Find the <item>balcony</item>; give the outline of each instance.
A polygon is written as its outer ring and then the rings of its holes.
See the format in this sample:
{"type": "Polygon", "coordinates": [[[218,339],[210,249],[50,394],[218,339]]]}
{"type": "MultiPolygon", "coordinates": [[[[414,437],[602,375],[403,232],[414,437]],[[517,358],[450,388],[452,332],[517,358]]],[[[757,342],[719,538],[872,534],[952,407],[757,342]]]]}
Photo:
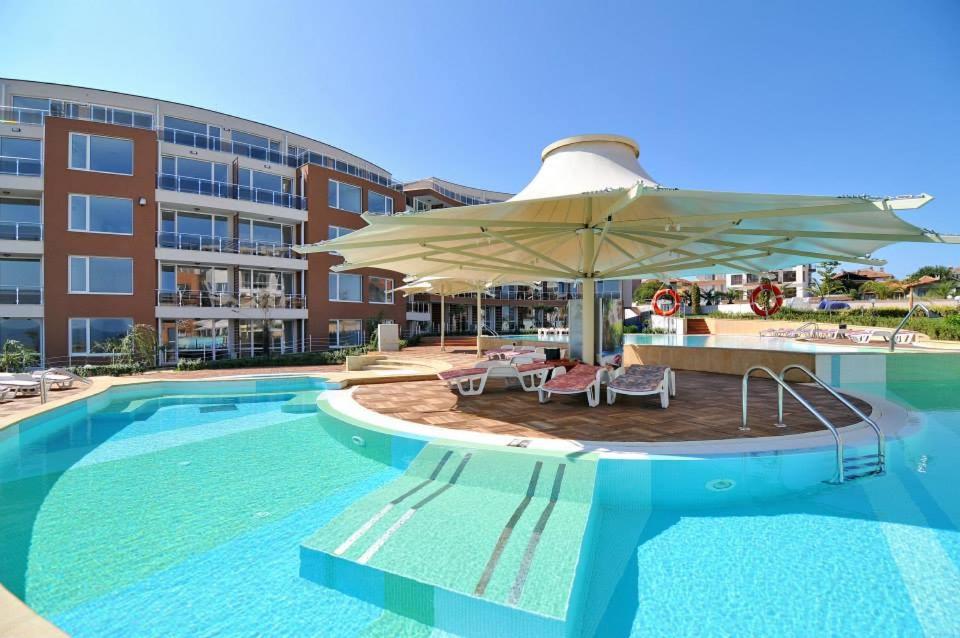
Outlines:
{"type": "Polygon", "coordinates": [[[42,173],[42,162],[36,159],[0,156],[0,174],[14,175],[28,177],[39,177],[42,173]]]}
{"type": "Polygon", "coordinates": [[[300,255],[292,250],[292,245],[283,243],[253,240],[246,240],[227,237],[186,233],[176,233],[159,231],[157,235],[157,248],[165,248],[245,255],[293,259],[301,259],[300,255]]]}
{"type": "Polygon", "coordinates": [[[170,174],[158,174],[157,183],[158,188],[162,190],[201,195],[282,207],[292,209],[305,211],[307,207],[307,200],[302,196],[270,190],[191,177],[181,176],[170,174]]]}
{"type": "Polygon", "coordinates": [[[335,171],[354,176],[397,190],[402,190],[402,184],[383,174],[365,169],[351,163],[309,150],[293,149],[298,152],[287,153],[277,150],[223,139],[217,136],[206,135],[169,127],[158,128],[158,138],[165,142],[197,148],[228,153],[277,164],[284,164],[292,168],[297,168],[305,164],[312,163],[335,171]]]}
{"type": "Polygon", "coordinates": [[[270,290],[260,290],[254,289],[238,293],[228,292],[184,290],[156,290],[155,316],[161,319],[243,319],[254,320],[277,319],[307,319],[306,296],[296,294],[286,294],[270,290]]]}
{"type": "Polygon", "coordinates": [[[149,130],[154,128],[152,114],[117,108],[56,100],[52,100],[50,110],[46,110],[17,107],[0,107],[0,122],[30,125],[43,125],[46,117],[50,116],[120,125],[149,130]]]}
{"type": "Polygon", "coordinates": [[[259,312],[271,309],[284,309],[301,310],[306,308],[306,295],[286,294],[270,290],[256,290],[244,291],[238,294],[230,292],[179,290],[175,291],[163,290],[156,290],[158,306],[170,306],[200,308],[244,308],[255,309],[259,312]]]}
{"type": "Polygon", "coordinates": [[[31,241],[38,242],[43,240],[43,224],[30,222],[12,222],[0,221],[0,241],[6,240],[11,241],[31,241]]]}
{"type": "Polygon", "coordinates": [[[24,286],[0,286],[0,305],[39,305],[43,304],[43,288],[38,286],[22,287],[24,286]]]}

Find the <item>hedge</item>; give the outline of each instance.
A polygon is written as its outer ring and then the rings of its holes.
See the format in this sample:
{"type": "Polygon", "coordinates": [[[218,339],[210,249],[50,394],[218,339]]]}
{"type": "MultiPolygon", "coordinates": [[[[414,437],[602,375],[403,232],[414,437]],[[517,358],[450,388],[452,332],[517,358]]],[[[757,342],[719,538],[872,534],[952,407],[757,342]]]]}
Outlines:
{"type": "Polygon", "coordinates": [[[92,364],[68,367],[69,371],[81,377],[102,376],[127,376],[144,372],[147,368],[141,364],[133,363],[115,363],[113,364],[100,364],[96,365],[92,364]]]}
{"type": "MultiPolygon", "coordinates": [[[[282,354],[269,357],[264,356],[222,359],[215,360],[191,359],[179,359],[176,370],[183,371],[205,369],[224,369],[262,367],[310,366],[339,365],[344,363],[347,356],[366,354],[371,349],[365,345],[353,348],[318,352],[282,354]]],[[[419,343],[419,337],[415,336],[408,340],[400,340],[400,349],[419,343]]]]}
{"type": "MultiPolygon", "coordinates": [[[[789,309],[783,309],[773,317],[774,320],[838,324],[842,323],[856,325],[895,328],[905,316],[905,309],[889,308],[880,309],[855,309],[829,312],[821,311],[800,311],[789,309]]],[[[941,318],[929,318],[919,313],[911,317],[905,327],[910,330],[925,334],[934,339],[960,341],[960,310],[956,307],[941,307],[930,308],[942,315],[941,318]]],[[[717,312],[709,316],[716,319],[755,320],[757,316],[750,314],[736,314],[717,312]]]]}

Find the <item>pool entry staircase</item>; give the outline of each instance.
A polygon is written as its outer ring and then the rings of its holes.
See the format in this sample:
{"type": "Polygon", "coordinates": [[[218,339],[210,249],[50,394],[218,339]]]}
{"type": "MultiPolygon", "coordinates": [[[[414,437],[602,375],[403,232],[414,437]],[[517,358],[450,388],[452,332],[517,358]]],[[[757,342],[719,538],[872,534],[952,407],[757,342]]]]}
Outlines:
{"type": "Polygon", "coordinates": [[[594,492],[597,463],[591,455],[535,454],[482,447],[465,447],[434,442],[426,445],[398,479],[356,502],[301,545],[301,576],[310,580],[455,634],[501,636],[577,636],[574,588],[594,492]]]}
{"type": "Polygon", "coordinates": [[[784,421],[783,394],[785,390],[832,433],[836,449],[836,474],[829,482],[838,484],[870,476],[879,475],[885,473],[885,437],[877,423],[806,367],[798,364],[792,364],[783,368],[779,374],[767,367],[759,365],[751,366],[744,375],[742,382],[742,415],[740,431],[748,431],[748,406],[749,378],[753,372],[763,372],[778,384],[778,408],[777,427],[786,427],[784,421]],[[811,382],[824,390],[858,416],[874,433],[876,440],[876,453],[859,454],[854,456],[846,456],[844,439],[837,427],[818,410],[791,387],[786,380],[786,374],[792,370],[798,370],[810,378],[811,382]]]}

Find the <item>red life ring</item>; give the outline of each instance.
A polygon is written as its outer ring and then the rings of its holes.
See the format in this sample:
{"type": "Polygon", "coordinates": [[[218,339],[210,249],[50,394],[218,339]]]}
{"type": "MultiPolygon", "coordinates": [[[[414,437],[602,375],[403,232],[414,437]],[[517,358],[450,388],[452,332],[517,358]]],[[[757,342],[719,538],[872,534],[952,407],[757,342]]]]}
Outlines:
{"type": "Polygon", "coordinates": [[[783,305],[784,299],[782,291],[775,285],[768,282],[764,282],[752,291],[750,297],[750,305],[753,312],[757,315],[763,317],[768,317],[777,313],[783,305]],[[773,303],[771,307],[761,307],[758,302],[760,295],[764,292],[768,292],[773,298],[773,303]]]}
{"type": "Polygon", "coordinates": [[[652,309],[657,315],[664,316],[671,316],[678,312],[680,305],[680,297],[674,289],[664,288],[657,291],[654,295],[651,302],[652,309]],[[663,310],[658,303],[661,298],[666,295],[672,298],[673,304],[669,310],[663,310]]]}

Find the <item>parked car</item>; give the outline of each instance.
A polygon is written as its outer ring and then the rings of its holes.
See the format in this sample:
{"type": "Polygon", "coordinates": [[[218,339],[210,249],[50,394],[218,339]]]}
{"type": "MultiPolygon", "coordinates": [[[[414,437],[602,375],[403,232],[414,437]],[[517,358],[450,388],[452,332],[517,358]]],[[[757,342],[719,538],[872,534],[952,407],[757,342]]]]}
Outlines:
{"type": "Polygon", "coordinates": [[[847,302],[822,300],[816,309],[826,311],[850,310],[851,306],[847,302]]]}

